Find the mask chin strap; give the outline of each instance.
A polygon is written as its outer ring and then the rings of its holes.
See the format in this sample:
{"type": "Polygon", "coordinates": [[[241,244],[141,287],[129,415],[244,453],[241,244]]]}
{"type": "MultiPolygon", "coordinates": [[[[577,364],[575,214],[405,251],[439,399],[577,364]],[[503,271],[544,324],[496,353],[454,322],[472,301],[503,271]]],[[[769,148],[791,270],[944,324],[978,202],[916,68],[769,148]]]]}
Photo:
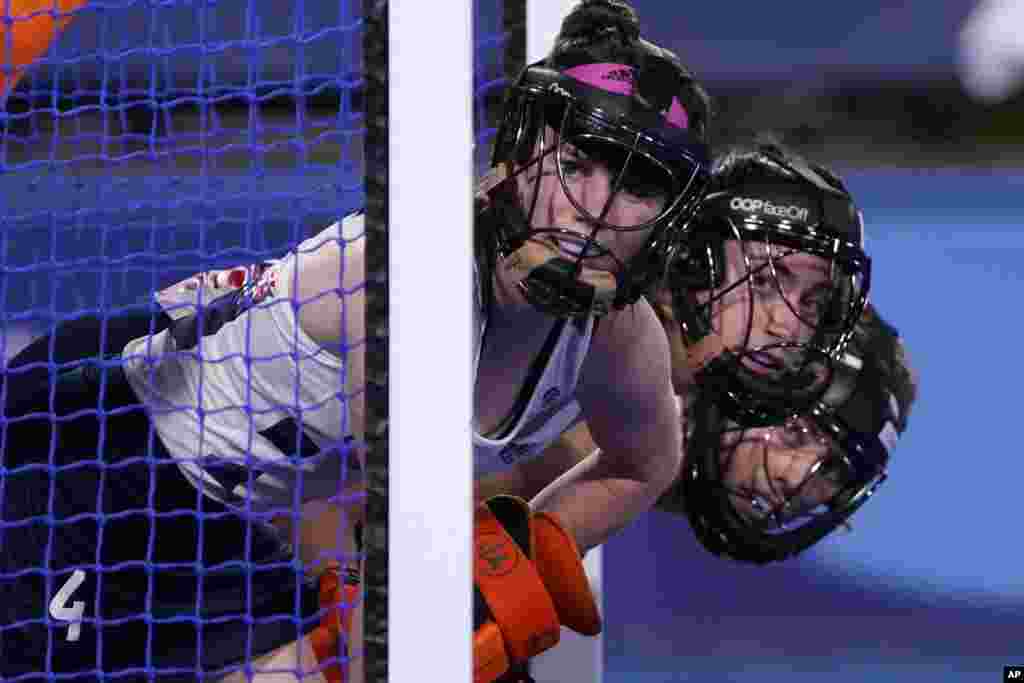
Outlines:
{"type": "Polygon", "coordinates": [[[615,303],[619,288],[618,280],[613,273],[588,269],[578,270],[577,265],[565,258],[554,248],[530,239],[503,261],[501,267],[513,270],[513,276],[519,278],[516,283],[529,303],[540,311],[556,316],[593,314],[604,315],[611,311],[615,303]]]}
{"type": "Polygon", "coordinates": [[[709,362],[699,373],[702,382],[707,382],[714,378],[718,392],[719,408],[726,417],[746,427],[765,426],[777,423],[787,416],[806,413],[819,402],[831,385],[835,370],[832,361],[824,354],[807,361],[800,368],[780,376],[762,377],[744,367],[739,356],[728,352],[709,362]]]}

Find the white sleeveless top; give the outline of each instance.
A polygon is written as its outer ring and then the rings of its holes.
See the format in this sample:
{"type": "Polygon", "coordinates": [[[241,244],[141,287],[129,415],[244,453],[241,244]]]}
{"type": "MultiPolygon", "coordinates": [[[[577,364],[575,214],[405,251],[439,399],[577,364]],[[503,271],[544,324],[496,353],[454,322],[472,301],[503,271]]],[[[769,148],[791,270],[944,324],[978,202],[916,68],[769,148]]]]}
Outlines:
{"type": "MultiPolygon", "coordinates": [[[[537,456],[564,432],[582,420],[582,413],[575,394],[581,371],[590,346],[596,319],[592,316],[566,321],[546,364],[521,414],[517,416],[511,427],[497,438],[488,438],[478,433],[474,424],[473,443],[475,477],[479,478],[500,471],[537,456]]],[[[486,326],[477,287],[477,315],[474,343],[474,381],[477,376],[482,345],[486,326]]]]}
{"type": "MultiPolygon", "coordinates": [[[[127,378],[147,410],[161,440],[192,484],[223,503],[260,509],[294,506],[297,495],[303,502],[336,494],[348,472],[344,459],[355,457],[349,433],[344,358],[320,346],[301,329],[295,314],[292,285],[296,278],[296,252],[279,261],[247,269],[252,278],[242,286],[207,290],[199,307],[194,292],[186,304],[169,305],[182,289],[164,290],[158,297],[175,323],[165,332],[131,341],[122,352],[127,378]]],[[[355,213],[300,244],[297,252],[312,252],[328,241],[354,240],[363,236],[363,216],[355,213]]]]}

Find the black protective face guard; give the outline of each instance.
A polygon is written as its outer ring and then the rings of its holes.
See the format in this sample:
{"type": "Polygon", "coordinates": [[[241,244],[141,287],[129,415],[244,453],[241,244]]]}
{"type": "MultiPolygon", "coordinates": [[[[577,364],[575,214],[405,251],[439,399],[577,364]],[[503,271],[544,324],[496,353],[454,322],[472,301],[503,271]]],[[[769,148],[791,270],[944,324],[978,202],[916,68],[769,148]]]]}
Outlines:
{"type": "Polygon", "coordinates": [[[698,371],[703,374],[719,377],[724,386],[724,408],[743,425],[754,426],[770,423],[781,416],[807,412],[825,389],[831,373],[830,360],[845,348],[866,304],[871,280],[871,260],[862,250],[863,230],[860,214],[849,199],[810,183],[748,182],[732,190],[714,193],[705,198],[670,259],[666,281],[682,336],[687,345],[694,345],[713,332],[711,321],[712,305],[737,286],[748,286],[751,303],[743,351],[726,351],[698,371]],[[770,256],[776,248],[820,256],[829,263],[835,288],[821,319],[813,324],[803,318],[785,295],[774,268],[785,256],[770,256]],[[796,318],[816,331],[808,342],[774,344],[758,348],[750,347],[755,298],[751,279],[760,270],[767,270],[778,292],[796,318]],[[743,248],[746,272],[724,289],[726,271],[725,242],[733,240],[743,244],[754,242],[769,245],[767,262],[753,268],[747,248],[743,248]],[[801,361],[796,366],[770,373],[754,373],[742,362],[748,354],[770,350],[801,361]],[[709,302],[697,303],[697,292],[720,290],[709,302]]]}
{"type": "Polygon", "coordinates": [[[683,509],[697,538],[709,552],[735,561],[758,564],[784,560],[804,551],[841,526],[870,498],[887,477],[887,466],[896,435],[894,425],[898,423],[894,401],[884,388],[879,374],[871,369],[857,373],[844,366],[835,376],[825,397],[808,414],[820,431],[828,435],[841,453],[850,475],[844,486],[813,514],[805,516],[801,525],[771,527],[754,521],[736,509],[731,493],[723,484],[721,444],[725,426],[729,421],[722,412],[716,386],[703,384],[691,414],[692,431],[687,438],[687,458],[683,474],[667,495],[670,507],[683,509]]]}
{"type": "Polygon", "coordinates": [[[518,257],[529,272],[518,284],[526,299],[536,308],[557,317],[604,313],[636,302],[663,273],[664,261],[676,227],[694,210],[707,178],[708,159],[706,146],[692,132],[668,125],[660,114],[632,98],[587,86],[556,71],[536,66],[526,70],[511,95],[494,153],[495,165],[513,163],[519,167],[490,192],[492,212],[485,225],[498,232],[498,258],[518,257]],[[590,215],[576,200],[568,186],[561,157],[564,143],[574,141],[613,144],[627,156],[614,183],[607,207],[622,189],[626,170],[635,158],[664,171],[671,182],[671,195],[657,215],[641,225],[613,226],[601,216],[590,215]],[[512,178],[554,153],[560,181],[565,194],[593,229],[576,258],[565,257],[555,244],[546,254],[536,249],[522,251],[530,238],[579,240],[579,235],[557,227],[533,228],[529,217],[533,208],[520,206],[512,178]],[[586,259],[611,254],[596,238],[602,230],[629,231],[651,229],[651,233],[640,252],[607,276],[582,277],[586,259]],[[556,139],[551,148],[532,158],[546,124],[556,130],[556,139]]]}
{"type": "MultiPolygon", "coordinates": [[[[754,303],[750,306],[743,350],[725,350],[697,370],[697,382],[713,382],[721,390],[721,406],[730,418],[745,426],[762,426],[775,423],[783,417],[806,412],[819,400],[831,381],[833,360],[845,348],[864,307],[870,282],[870,263],[857,251],[844,258],[842,249],[825,252],[807,248],[800,250],[825,257],[837,255],[851,265],[844,292],[833,293],[832,310],[815,329],[814,335],[808,342],[781,342],[755,347],[749,342],[753,327],[754,303]],[[746,356],[761,351],[774,351],[788,356],[791,360],[784,367],[772,372],[754,372],[744,361],[746,356]],[[862,279],[857,283],[855,269],[862,269],[862,279]]],[[[687,289],[677,283],[672,288],[673,307],[685,342],[694,345],[712,331],[710,316],[712,301],[702,305],[697,303],[694,290],[687,289]]],[[[711,259],[707,270],[713,274],[704,281],[721,286],[724,254],[724,245],[720,242],[706,249],[720,249],[720,255],[711,259]]],[[[730,287],[748,285],[753,272],[748,268],[748,273],[730,287]]],[[[761,242],[765,238],[758,235],[753,238],[761,242]]]]}

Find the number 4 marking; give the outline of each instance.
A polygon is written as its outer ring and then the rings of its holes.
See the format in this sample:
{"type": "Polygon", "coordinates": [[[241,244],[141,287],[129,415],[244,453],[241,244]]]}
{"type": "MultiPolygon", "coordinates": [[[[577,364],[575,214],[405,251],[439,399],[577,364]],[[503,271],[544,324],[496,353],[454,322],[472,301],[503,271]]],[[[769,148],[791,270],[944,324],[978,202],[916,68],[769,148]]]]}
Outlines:
{"type": "Polygon", "coordinates": [[[54,619],[70,622],[67,637],[68,641],[78,641],[81,631],[81,621],[85,608],[85,602],[76,600],[70,608],[66,606],[74,591],[78,589],[85,580],[86,576],[84,571],[79,569],[74,571],[50,602],[49,610],[50,614],[54,619]]]}

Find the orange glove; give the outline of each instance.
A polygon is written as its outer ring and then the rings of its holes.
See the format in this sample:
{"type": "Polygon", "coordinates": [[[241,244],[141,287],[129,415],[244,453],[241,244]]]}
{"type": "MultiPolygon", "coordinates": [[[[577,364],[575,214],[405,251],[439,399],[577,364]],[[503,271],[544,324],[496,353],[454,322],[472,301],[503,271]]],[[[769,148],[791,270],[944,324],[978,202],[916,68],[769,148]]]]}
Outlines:
{"type": "Polygon", "coordinates": [[[46,53],[52,43],[71,19],[70,13],[84,5],[87,0],[10,0],[10,18],[14,23],[6,23],[6,15],[0,23],[0,98],[6,96],[17,84],[27,67],[46,53]]]}
{"type": "Polygon", "coordinates": [[[342,581],[337,568],[331,568],[322,574],[319,581],[320,595],[320,605],[327,610],[318,626],[310,634],[311,643],[318,662],[327,664],[321,672],[328,683],[344,683],[346,671],[344,665],[347,655],[347,640],[351,629],[352,617],[359,594],[359,584],[358,573],[353,571],[342,581]]]}
{"type": "Polygon", "coordinates": [[[478,508],[475,527],[474,683],[491,683],[512,667],[555,646],[560,639],[560,626],[564,625],[584,635],[595,635],[601,632],[601,618],[575,542],[554,517],[546,512],[532,515],[526,502],[518,498],[499,496],[490,499],[478,508]]]}

